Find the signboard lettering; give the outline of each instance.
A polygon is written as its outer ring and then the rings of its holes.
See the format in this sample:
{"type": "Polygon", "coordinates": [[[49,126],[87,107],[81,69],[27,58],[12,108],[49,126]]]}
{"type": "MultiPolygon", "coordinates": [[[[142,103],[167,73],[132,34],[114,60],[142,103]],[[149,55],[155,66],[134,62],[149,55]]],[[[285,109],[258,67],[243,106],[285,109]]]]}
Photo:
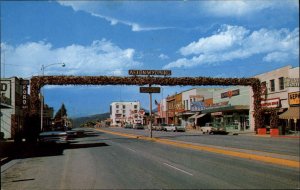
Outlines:
{"type": "Polygon", "coordinates": [[[280,107],[280,98],[273,98],[275,99],[270,99],[262,100],[261,102],[261,106],[263,107],[272,108],[276,108],[280,107]]]}
{"type": "Polygon", "coordinates": [[[162,75],[166,76],[167,75],[171,75],[171,70],[129,70],[128,73],[130,75],[162,75]]]}
{"type": "Polygon", "coordinates": [[[21,80],[20,82],[22,85],[22,107],[23,109],[27,109],[28,107],[27,98],[27,94],[28,90],[27,90],[28,88],[29,80],[21,80]]]}
{"type": "Polygon", "coordinates": [[[300,105],[300,92],[291,92],[293,93],[289,93],[288,96],[289,105],[291,106],[300,105]]]}
{"type": "Polygon", "coordinates": [[[204,102],[196,101],[198,102],[191,102],[191,111],[200,111],[206,109],[204,102]]]}
{"type": "Polygon", "coordinates": [[[221,94],[221,98],[227,98],[227,97],[231,98],[232,96],[236,96],[240,94],[240,90],[238,88],[237,90],[229,91],[222,93],[221,94]]]}
{"type": "Polygon", "coordinates": [[[300,85],[300,78],[285,78],[285,87],[299,87],[300,85]]]}
{"type": "Polygon", "coordinates": [[[140,87],[140,93],[160,93],[160,87],[140,87]]]}
{"type": "Polygon", "coordinates": [[[1,94],[1,103],[8,104],[6,105],[11,105],[11,81],[9,80],[1,80],[0,86],[1,94]]]}

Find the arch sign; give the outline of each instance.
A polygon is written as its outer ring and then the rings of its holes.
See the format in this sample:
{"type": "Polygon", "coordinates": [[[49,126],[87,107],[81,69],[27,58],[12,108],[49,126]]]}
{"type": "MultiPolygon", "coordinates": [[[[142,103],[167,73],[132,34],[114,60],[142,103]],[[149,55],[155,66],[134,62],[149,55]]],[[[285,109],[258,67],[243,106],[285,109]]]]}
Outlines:
{"type": "Polygon", "coordinates": [[[40,107],[39,94],[41,88],[45,85],[135,85],[139,86],[150,85],[173,86],[194,86],[213,85],[232,86],[236,85],[247,86],[251,86],[254,94],[253,96],[254,100],[254,109],[255,131],[257,131],[257,128],[262,128],[263,124],[261,104],[261,87],[260,80],[256,78],[222,78],[200,77],[166,77],[169,73],[162,73],[166,76],[164,77],[142,76],[137,76],[137,75],[125,77],[111,76],[35,76],[31,78],[30,95],[31,102],[30,106],[30,110],[32,114],[37,114],[40,107]]]}

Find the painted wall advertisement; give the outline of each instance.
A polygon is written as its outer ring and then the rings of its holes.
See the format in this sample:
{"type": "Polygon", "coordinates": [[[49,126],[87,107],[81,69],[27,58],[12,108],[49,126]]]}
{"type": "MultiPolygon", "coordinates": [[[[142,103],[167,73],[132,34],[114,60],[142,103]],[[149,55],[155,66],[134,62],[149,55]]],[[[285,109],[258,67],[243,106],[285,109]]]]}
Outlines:
{"type": "Polygon", "coordinates": [[[1,103],[9,105],[11,105],[11,81],[9,80],[1,80],[0,90],[2,91],[0,91],[1,95],[1,103]]]}
{"type": "Polygon", "coordinates": [[[289,105],[292,106],[299,106],[300,104],[300,92],[291,92],[293,93],[289,93],[288,96],[289,105]]]}

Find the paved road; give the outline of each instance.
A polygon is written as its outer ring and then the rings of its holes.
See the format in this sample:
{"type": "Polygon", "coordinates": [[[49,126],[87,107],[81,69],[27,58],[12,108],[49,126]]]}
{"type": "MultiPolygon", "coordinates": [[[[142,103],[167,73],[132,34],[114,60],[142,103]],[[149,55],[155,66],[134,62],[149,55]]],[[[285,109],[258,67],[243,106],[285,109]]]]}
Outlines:
{"type": "MultiPolygon", "coordinates": [[[[183,132],[171,132],[157,131],[153,131],[153,137],[157,137],[162,138],[182,141],[196,143],[226,147],[238,148],[243,149],[261,151],[280,154],[295,156],[299,157],[300,153],[300,138],[291,138],[293,139],[285,138],[279,138],[261,137],[245,135],[210,135],[197,133],[183,132]]],[[[149,130],[141,130],[118,128],[103,128],[106,130],[115,131],[125,133],[130,133],[138,135],[149,136],[149,130]]]]}
{"type": "Polygon", "coordinates": [[[100,132],[90,132],[88,136],[84,138],[76,139],[77,142],[70,145],[59,150],[55,149],[40,152],[30,155],[23,159],[13,161],[2,167],[1,180],[2,189],[104,189],[160,189],[164,188],[169,189],[199,189],[213,189],[220,188],[227,189],[232,188],[236,189],[255,188],[279,189],[300,188],[299,180],[300,175],[298,169],[290,168],[268,164],[211,153],[178,148],[142,140],[125,138],[117,136],[105,134],[100,132]]]}

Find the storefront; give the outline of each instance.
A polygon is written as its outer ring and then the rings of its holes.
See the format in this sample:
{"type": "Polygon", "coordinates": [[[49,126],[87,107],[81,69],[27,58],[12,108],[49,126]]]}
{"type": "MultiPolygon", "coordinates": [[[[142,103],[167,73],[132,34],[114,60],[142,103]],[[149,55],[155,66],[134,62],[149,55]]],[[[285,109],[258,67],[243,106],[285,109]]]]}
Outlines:
{"type": "Polygon", "coordinates": [[[211,115],[211,119],[213,126],[220,128],[226,128],[227,133],[228,132],[233,132],[248,131],[250,130],[249,115],[249,106],[245,105],[237,105],[233,106],[229,104],[227,103],[229,102],[224,102],[223,105],[222,105],[218,107],[216,106],[212,108],[208,108],[202,111],[203,114],[209,114],[211,115]]]}
{"type": "Polygon", "coordinates": [[[288,93],[288,98],[289,106],[288,110],[280,115],[279,114],[279,119],[283,120],[285,122],[281,122],[280,129],[281,127],[282,134],[287,134],[292,133],[296,134],[299,133],[300,129],[300,92],[290,92],[292,93],[288,93]]]}
{"type": "Polygon", "coordinates": [[[255,127],[251,127],[250,118],[250,87],[242,86],[234,86],[225,89],[221,89],[214,92],[213,97],[213,104],[208,106],[206,105],[204,110],[201,111],[201,114],[205,114],[210,115],[210,120],[214,127],[225,128],[227,132],[253,132],[255,127]]]}

